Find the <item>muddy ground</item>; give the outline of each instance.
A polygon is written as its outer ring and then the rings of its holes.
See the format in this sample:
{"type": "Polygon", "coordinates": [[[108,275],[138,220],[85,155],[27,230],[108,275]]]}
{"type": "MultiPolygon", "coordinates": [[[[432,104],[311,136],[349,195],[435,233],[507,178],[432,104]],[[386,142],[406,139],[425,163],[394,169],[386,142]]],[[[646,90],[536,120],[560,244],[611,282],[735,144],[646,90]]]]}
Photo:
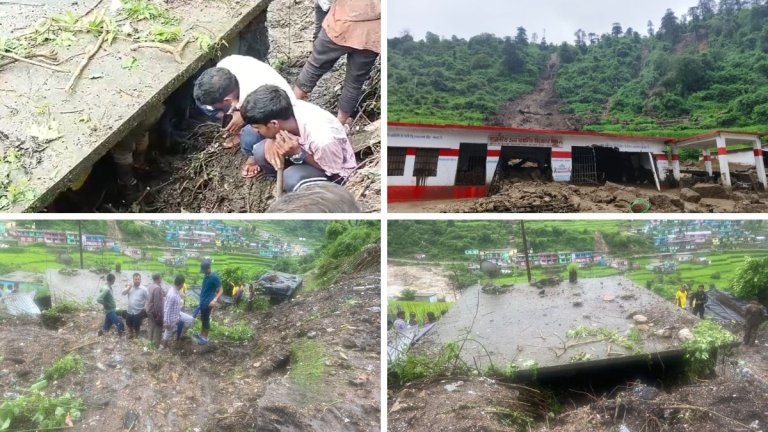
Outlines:
{"type": "Polygon", "coordinates": [[[447,276],[440,265],[430,265],[426,266],[412,265],[393,265],[390,263],[387,267],[387,276],[388,280],[387,289],[387,296],[398,296],[403,289],[409,288],[421,292],[429,292],[436,293],[438,297],[450,302],[455,301],[461,295],[450,288],[451,284],[447,276]]]}
{"type": "Polygon", "coordinates": [[[188,338],[175,347],[159,350],[148,348],[145,339],[126,340],[111,333],[102,337],[95,335],[103,320],[103,314],[96,309],[65,316],[65,324],[58,330],[44,329],[38,319],[15,320],[5,317],[0,328],[0,386],[5,394],[16,393],[36,382],[44,370],[56,358],[68,352],[77,352],[85,359],[83,374],[67,376],[49,385],[46,394],[59,394],[68,391],[82,397],[86,405],[82,420],[75,424],[75,430],[112,431],[129,429],[124,423],[130,412],[138,416],[133,431],[219,431],[223,430],[296,431],[310,430],[375,431],[380,430],[380,277],[377,265],[340,278],[330,288],[299,294],[291,301],[274,306],[271,310],[247,312],[232,308],[213,312],[213,319],[221,323],[244,321],[255,331],[255,339],[242,343],[212,339],[211,345],[201,348],[188,338]],[[323,350],[321,372],[317,381],[301,380],[292,374],[296,362],[291,353],[291,345],[308,341],[316,342],[323,350]]]}
{"type": "Polygon", "coordinates": [[[585,119],[573,114],[566,114],[561,112],[562,102],[556,95],[554,91],[554,80],[560,65],[559,53],[552,53],[533,91],[503,105],[497,114],[490,119],[492,125],[523,128],[532,128],[562,130],[578,130],[586,123],[585,119]]]}
{"type": "MultiPolygon", "coordinates": [[[[162,145],[158,130],[150,135],[149,169],[140,180],[143,188],[150,192],[138,196],[138,201],[127,200],[117,188],[114,165],[109,155],[97,163],[84,187],[76,192],[70,190],[60,195],[47,211],[56,212],[163,212],[167,213],[192,212],[264,212],[274,199],[274,181],[263,179],[245,179],[240,176],[240,169],[246,158],[237,149],[225,150],[221,146],[224,140],[217,125],[193,114],[192,118],[184,118],[173,132],[173,141],[167,146],[162,145]]],[[[356,198],[363,212],[380,212],[380,120],[380,66],[376,66],[371,81],[366,85],[360,112],[355,118],[349,134],[358,160],[358,171],[349,179],[346,187],[356,198]]],[[[314,23],[313,1],[274,0],[269,6],[266,23],[269,37],[268,62],[285,77],[289,84],[293,84],[311,52],[314,23]]],[[[335,114],[346,67],[345,59],[341,59],[334,68],[319,81],[308,100],[335,114]]],[[[179,92],[191,92],[191,83],[186,83],[177,94],[178,100],[188,100],[188,95],[179,92]]]]}
{"type": "Polygon", "coordinates": [[[497,380],[473,377],[449,377],[411,384],[390,393],[388,403],[388,431],[430,430],[577,432],[681,432],[694,431],[709,432],[764,431],[768,422],[768,384],[765,365],[768,358],[768,339],[764,333],[758,337],[758,347],[738,347],[731,355],[720,360],[716,376],[706,380],[682,383],[635,379],[627,377],[624,383],[608,388],[582,388],[567,381],[543,386],[531,385],[532,389],[515,387],[497,380]]]}
{"type": "Polygon", "coordinates": [[[689,188],[680,188],[657,190],[651,185],[629,186],[608,182],[600,186],[575,185],[564,183],[528,180],[516,178],[504,180],[500,192],[489,197],[474,199],[393,203],[389,204],[389,209],[394,212],[430,212],[453,213],[510,212],[528,213],[537,212],[565,213],[570,212],[600,213],[615,212],[633,212],[631,203],[635,204],[634,212],[685,213],[747,213],[768,211],[768,194],[744,189],[728,192],[719,185],[710,184],[695,198],[683,198],[684,194],[683,189],[696,190],[696,186],[689,188]]]}

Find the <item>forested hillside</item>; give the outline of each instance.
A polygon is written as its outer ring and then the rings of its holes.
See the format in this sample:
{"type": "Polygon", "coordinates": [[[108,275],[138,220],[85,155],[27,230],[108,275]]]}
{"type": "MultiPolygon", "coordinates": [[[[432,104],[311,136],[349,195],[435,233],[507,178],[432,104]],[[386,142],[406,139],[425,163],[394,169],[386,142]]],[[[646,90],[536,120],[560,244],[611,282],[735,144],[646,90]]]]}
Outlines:
{"type": "MultiPolygon", "coordinates": [[[[468,249],[502,249],[506,248],[524,250],[519,221],[430,221],[401,220],[388,222],[388,253],[389,257],[413,259],[415,254],[426,254],[428,260],[458,261],[476,259],[474,256],[466,256],[464,251],[468,249]]],[[[614,220],[599,221],[531,221],[526,223],[526,234],[529,248],[534,252],[585,251],[595,250],[595,235],[597,231],[613,254],[645,253],[652,250],[651,239],[626,233],[633,223],[614,220]]],[[[637,224],[645,223],[640,220],[637,224]]]]}
{"type": "Polygon", "coordinates": [[[388,40],[388,87],[389,121],[435,123],[483,124],[486,116],[495,112],[501,104],[533,90],[546,56],[547,46],[542,47],[529,43],[524,29],[514,38],[500,38],[490,34],[482,34],[466,40],[457,38],[443,39],[428,32],[425,40],[416,41],[409,35],[388,40]]]}
{"type": "Polygon", "coordinates": [[[562,101],[561,112],[580,115],[589,123],[586,129],[606,131],[630,131],[649,134],[680,135],[718,128],[765,131],[768,127],[768,4],[763,0],[701,0],[680,18],[670,10],[658,21],[649,20],[646,29],[624,29],[620,23],[614,23],[610,29],[577,29],[573,42],[557,46],[529,41],[523,28],[518,29],[517,37],[503,39],[490,35],[475,36],[468,41],[459,38],[443,39],[431,34],[426,40],[414,41],[410,35],[389,39],[389,118],[393,121],[478,124],[488,122],[504,103],[532,90],[549,54],[556,53],[561,61],[555,76],[555,93],[562,101]],[[516,53],[514,63],[508,53],[516,53]]]}

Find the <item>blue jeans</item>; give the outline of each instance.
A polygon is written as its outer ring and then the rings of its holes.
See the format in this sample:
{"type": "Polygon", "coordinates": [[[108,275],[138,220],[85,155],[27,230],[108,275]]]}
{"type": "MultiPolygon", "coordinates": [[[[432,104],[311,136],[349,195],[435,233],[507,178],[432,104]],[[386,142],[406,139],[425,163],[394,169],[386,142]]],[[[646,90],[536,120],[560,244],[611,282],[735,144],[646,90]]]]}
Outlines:
{"type": "Polygon", "coordinates": [[[241,129],[240,134],[240,148],[242,153],[247,156],[253,156],[253,149],[256,144],[264,140],[264,137],[260,134],[250,125],[246,125],[241,129]]]}
{"type": "Polygon", "coordinates": [[[113,324],[117,327],[118,334],[122,335],[124,332],[124,325],[122,321],[118,316],[114,310],[106,313],[104,322],[103,329],[106,332],[110,330],[113,324]]]}

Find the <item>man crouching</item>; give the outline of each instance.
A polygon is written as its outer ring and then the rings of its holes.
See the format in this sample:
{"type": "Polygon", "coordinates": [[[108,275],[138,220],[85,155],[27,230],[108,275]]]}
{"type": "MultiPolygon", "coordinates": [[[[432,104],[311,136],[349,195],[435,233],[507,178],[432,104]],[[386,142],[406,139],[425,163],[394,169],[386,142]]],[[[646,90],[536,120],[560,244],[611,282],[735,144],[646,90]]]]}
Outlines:
{"type": "Polygon", "coordinates": [[[241,113],[246,122],[259,132],[265,139],[253,147],[253,154],[246,163],[251,169],[269,177],[274,177],[278,168],[286,167],[284,173],[284,192],[292,192],[307,184],[326,181],[343,184],[356,168],[357,164],[351,144],[341,123],[332,114],[313,104],[299,100],[292,104],[288,94],[278,86],[270,85],[263,85],[248,95],[241,105],[241,113]]]}

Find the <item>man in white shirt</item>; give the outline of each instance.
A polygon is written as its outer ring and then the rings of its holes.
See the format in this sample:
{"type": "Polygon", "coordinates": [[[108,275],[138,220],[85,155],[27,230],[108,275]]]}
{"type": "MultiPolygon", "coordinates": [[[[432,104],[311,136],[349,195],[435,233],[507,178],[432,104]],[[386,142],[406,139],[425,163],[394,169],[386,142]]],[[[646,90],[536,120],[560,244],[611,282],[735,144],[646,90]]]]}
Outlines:
{"type": "Polygon", "coordinates": [[[356,168],[357,164],[353,150],[344,128],[335,116],[321,108],[308,102],[297,100],[292,104],[289,91],[274,85],[265,85],[260,87],[246,97],[242,104],[242,114],[246,123],[252,126],[267,139],[253,147],[253,154],[246,163],[256,171],[271,176],[275,175],[275,168],[286,166],[285,158],[291,158],[284,172],[284,191],[293,192],[307,184],[326,181],[343,184],[356,168]]]}
{"type": "MultiPolygon", "coordinates": [[[[223,126],[226,131],[232,135],[225,143],[225,148],[231,148],[239,144],[242,152],[249,157],[253,155],[253,146],[265,139],[250,126],[246,125],[240,112],[241,103],[246,96],[262,85],[269,84],[285,89],[293,103],[295,97],[291,88],[284,78],[267,64],[251,57],[238,55],[232,55],[221,60],[216,67],[204,71],[196,81],[194,88],[194,97],[198,106],[207,114],[221,120],[227,115],[231,115],[231,120],[223,126]]],[[[249,178],[256,176],[260,173],[251,166],[245,165],[242,171],[242,175],[249,178]]]]}
{"type": "Polygon", "coordinates": [[[141,275],[138,273],[134,273],[132,283],[128,285],[122,294],[128,296],[128,306],[126,312],[126,321],[128,328],[128,338],[134,338],[139,336],[141,326],[144,316],[144,310],[148,297],[148,291],[141,283],[141,275]]]}

